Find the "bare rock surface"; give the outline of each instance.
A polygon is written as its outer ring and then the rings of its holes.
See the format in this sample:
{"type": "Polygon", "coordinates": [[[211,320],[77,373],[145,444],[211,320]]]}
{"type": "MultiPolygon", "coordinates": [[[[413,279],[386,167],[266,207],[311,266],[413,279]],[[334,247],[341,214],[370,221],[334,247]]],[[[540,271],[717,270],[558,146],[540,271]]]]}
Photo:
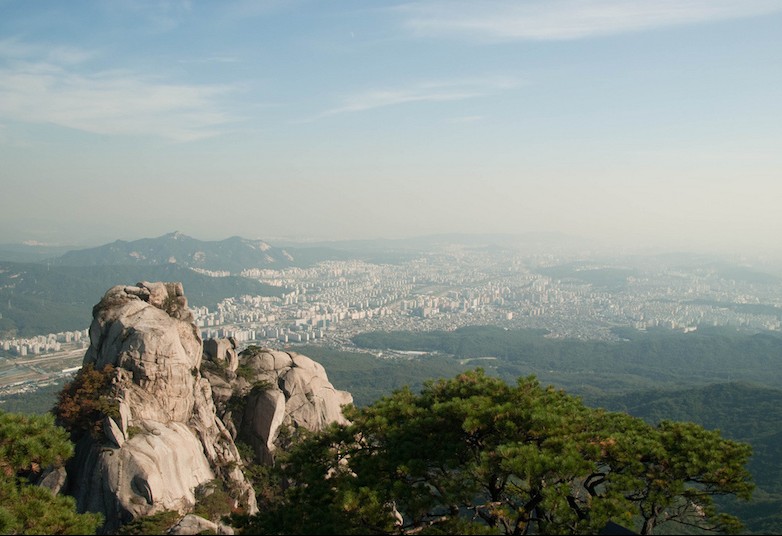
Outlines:
{"type": "Polygon", "coordinates": [[[187,514],[170,533],[193,534],[205,531],[231,535],[232,528],[192,515],[197,489],[215,480],[234,497],[234,507],[250,514],[258,512],[254,491],[242,472],[243,462],[235,443],[242,440],[251,446],[259,463],[273,463],[284,429],[304,429],[317,431],[333,422],[346,423],[341,407],[352,402],[352,395],[334,388],[321,365],[307,357],[293,352],[251,347],[238,354],[236,341],[230,339],[202,342],[180,283],[142,282],[134,286],[118,285],[110,289],[93,309],[89,348],[82,363],[100,370],[111,364],[110,410],[100,418],[100,434],[83,434],[65,475],[54,475],[43,485],[74,495],[79,511],[101,512],[106,520],[101,532],[113,533],[124,523],[166,510],[187,514]]]}
{"type": "Polygon", "coordinates": [[[338,390],[329,382],[325,369],[320,364],[299,353],[251,347],[239,354],[239,369],[243,373],[232,382],[232,394],[244,400],[243,410],[236,414],[234,410],[223,410],[223,421],[233,420],[235,428],[233,436],[250,444],[255,451],[258,461],[272,464],[280,431],[285,426],[292,429],[303,428],[313,431],[321,430],[333,422],[346,423],[341,407],[354,402],[350,393],[338,390]]]}
{"type": "Polygon", "coordinates": [[[215,476],[205,456],[199,440],[185,424],[171,421],[165,424],[153,421],[146,421],[144,430],[125,442],[121,448],[99,447],[95,444],[81,445],[79,451],[82,470],[75,473],[75,497],[81,509],[102,512],[106,517],[106,529],[113,530],[119,523],[166,510],[184,511],[195,503],[194,484],[211,481],[215,476]]]}
{"type": "Polygon", "coordinates": [[[227,371],[235,372],[238,366],[238,358],[236,350],[236,342],[232,339],[209,339],[204,342],[204,355],[209,359],[217,363],[224,364],[227,371]]]}
{"type": "Polygon", "coordinates": [[[105,437],[98,439],[88,436],[80,441],[74,461],[69,468],[70,481],[69,490],[76,498],[79,509],[101,512],[107,518],[103,531],[111,532],[124,522],[164,510],[186,511],[194,505],[193,489],[211,479],[220,478],[238,492],[239,505],[252,514],[257,510],[253,489],[241,472],[241,459],[230,433],[216,414],[210,383],[200,375],[203,345],[180,283],[140,283],[135,286],[114,286],[93,309],[93,321],[90,328],[90,346],[84,358],[84,365],[93,364],[97,370],[111,364],[116,369],[115,388],[119,419],[105,417],[103,425],[105,437]]]}

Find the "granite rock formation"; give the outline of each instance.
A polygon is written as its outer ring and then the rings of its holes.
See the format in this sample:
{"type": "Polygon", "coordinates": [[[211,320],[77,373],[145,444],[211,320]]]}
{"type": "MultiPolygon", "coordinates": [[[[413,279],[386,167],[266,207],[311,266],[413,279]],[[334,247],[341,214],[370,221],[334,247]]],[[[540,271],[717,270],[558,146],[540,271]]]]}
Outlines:
{"type": "Polygon", "coordinates": [[[318,363],[303,355],[297,353],[254,347],[249,347],[238,356],[237,374],[206,368],[204,374],[212,385],[214,397],[218,412],[231,431],[231,436],[252,446],[258,462],[269,464],[273,461],[279,435],[283,427],[294,430],[300,428],[315,431],[322,429],[332,422],[345,423],[341,407],[354,401],[350,393],[338,390],[329,382],[325,369],[318,363]],[[241,404],[229,404],[231,400],[240,400],[241,404]]]}
{"type": "Polygon", "coordinates": [[[242,440],[253,447],[257,463],[272,463],[282,428],[318,430],[333,422],[344,422],[341,407],[352,402],[352,396],[331,386],[322,366],[301,354],[252,347],[238,354],[234,339],[209,340],[202,342],[180,283],[141,282],[134,286],[114,286],[93,309],[89,348],[82,364],[111,375],[109,403],[111,410],[101,414],[99,433],[82,433],[66,474],[51,474],[47,486],[75,496],[79,510],[101,512],[106,519],[102,532],[111,533],[124,523],[169,509],[187,515],[171,530],[178,534],[193,534],[203,530],[230,534],[232,528],[190,515],[195,504],[197,489],[218,481],[234,500],[234,508],[251,514],[258,511],[254,491],[242,472],[243,462],[235,442],[242,440]]]}
{"type": "Polygon", "coordinates": [[[231,435],[216,414],[209,382],[200,375],[203,343],[189,311],[181,284],[141,282],[135,286],[114,286],[93,309],[93,321],[90,328],[90,346],[82,363],[100,370],[106,365],[114,366],[113,395],[117,410],[114,417],[106,415],[103,422],[104,437],[84,436],[77,445],[76,455],[69,465],[67,491],[76,497],[78,509],[101,512],[107,520],[102,530],[110,532],[126,521],[165,510],[186,511],[195,504],[194,488],[217,477],[235,492],[237,507],[251,513],[257,510],[254,492],[241,471],[241,459],[231,435]]]}

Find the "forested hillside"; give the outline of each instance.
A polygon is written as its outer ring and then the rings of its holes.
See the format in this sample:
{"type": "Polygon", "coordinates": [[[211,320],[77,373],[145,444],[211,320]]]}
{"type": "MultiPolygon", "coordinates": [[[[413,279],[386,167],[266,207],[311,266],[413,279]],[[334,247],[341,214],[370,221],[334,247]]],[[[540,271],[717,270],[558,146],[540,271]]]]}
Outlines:
{"type": "Polygon", "coordinates": [[[748,466],[757,486],[750,503],[731,501],[725,503],[727,509],[742,518],[749,529],[759,534],[772,533],[782,533],[782,390],[744,383],[727,383],[689,389],[673,390],[662,388],[645,391],[585,398],[587,404],[615,411],[623,411],[643,419],[654,425],[664,420],[689,421],[697,423],[707,429],[719,429],[724,437],[748,443],[754,448],[748,466]]]}
{"type": "Polygon", "coordinates": [[[664,422],[655,427],[629,415],[588,408],[565,392],[541,386],[534,378],[520,378],[510,384],[475,370],[451,378],[426,383],[420,394],[403,388],[367,407],[348,409],[349,425],[334,426],[292,445],[272,471],[285,485],[281,493],[261,493],[258,516],[238,520],[246,532],[254,534],[531,534],[597,534],[612,520],[641,534],[667,534],[701,529],[721,533],[741,530],[736,519],[719,513],[711,499],[725,494],[746,499],[753,487],[744,466],[751,451],[747,445],[731,441],[691,423],[664,422]]]}
{"type": "Polygon", "coordinates": [[[31,336],[59,331],[85,329],[89,326],[92,306],[99,301],[107,289],[120,282],[130,285],[140,281],[181,281],[187,293],[190,305],[213,307],[224,298],[246,294],[271,296],[280,295],[284,289],[241,277],[210,277],[175,264],[151,266],[53,266],[40,264],[0,262],[0,337],[31,336]]]}
{"type": "Polygon", "coordinates": [[[355,345],[364,348],[436,352],[462,358],[493,357],[482,361],[481,366],[506,379],[533,374],[543,380],[579,393],[597,393],[650,388],[699,385],[730,381],[751,381],[774,387],[782,387],[782,336],[769,333],[745,333],[729,328],[704,328],[688,333],[659,329],[642,332],[631,329],[616,330],[622,341],[590,341],[546,338],[543,330],[509,330],[492,326],[470,326],[453,331],[419,332],[376,332],[360,334],[353,338],[355,345]]]}
{"type": "MultiPolygon", "coordinates": [[[[641,332],[630,329],[616,330],[625,340],[614,342],[566,340],[544,338],[545,332],[531,330],[509,331],[494,327],[469,327],[450,332],[424,333],[402,332],[393,333],[377,332],[354,336],[356,344],[365,348],[430,351],[440,360],[450,357],[452,370],[465,365],[480,366],[508,381],[520,375],[533,374],[542,380],[581,396],[588,405],[626,412],[655,424],[663,420],[691,421],[710,429],[721,429],[725,437],[746,442],[754,447],[749,466],[758,486],[750,503],[731,502],[725,506],[740,517],[753,533],[782,533],[782,389],[782,338],[772,333],[744,333],[728,328],[709,328],[690,333],[656,330],[641,332]]],[[[393,374],[391,365],[384,365],[387,374],[393,374]]],[[[343,379],[334,375],[335,386],[343,379]]]]}

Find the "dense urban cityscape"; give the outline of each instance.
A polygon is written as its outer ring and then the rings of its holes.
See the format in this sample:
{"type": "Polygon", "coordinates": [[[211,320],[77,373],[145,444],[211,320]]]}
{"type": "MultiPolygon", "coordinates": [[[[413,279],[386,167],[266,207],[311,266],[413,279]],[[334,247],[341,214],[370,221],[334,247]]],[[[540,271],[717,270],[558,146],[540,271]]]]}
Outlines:
{"type": "MultiPolygon", "coordinates": [[[[450,330],[469,325],[494,325],[510,329],[527,328],[546,329],[549,337],[612,340],[619,338],[612,328],[629,326],[639,330],[661,327],[688,332],[702,325],[727,326],[758,331],[782,329],[782,287],[772,278],[732,277],[709,265],[674,268],[647,263],[633,266],[616,261],[575,261],[553,256],[524,256],[506,251],[490,253],[465,249],[441,254],[429,254],[398,264],[377,264],[358,260],[321,262],[309,268],[245,269],[240,275],[281,288],[278,296],[241,295],[220,301],[216,308],[190,307],[204,339],[233,337],[240,349],[250,344],[279,348],[303,343],[325,345],[346,350],[355,349],[350,337],[366,331],[415,331],[450,330]]],[[[33,338],[0,340],[0,394],[32,389],[77,371],[90,338],[85,330],[45,334],[33,338]]],[[[222,278],[228,271],[209,275],[222,278]]],[[[395,352],[376,353],[387,358],[395,352]]]]}

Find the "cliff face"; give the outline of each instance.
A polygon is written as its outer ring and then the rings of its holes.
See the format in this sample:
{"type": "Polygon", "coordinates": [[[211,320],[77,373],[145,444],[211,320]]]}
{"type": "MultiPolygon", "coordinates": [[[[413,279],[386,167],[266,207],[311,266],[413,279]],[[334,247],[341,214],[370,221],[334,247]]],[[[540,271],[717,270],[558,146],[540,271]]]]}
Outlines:
{"type": "Polygon", "coordinates": [[[293,431],[299,427],[314,431],[322,429],[332,422],[346,423],[341,410],[342,406],[354,402],[350,393],[338,390],[329,382],[324,368],[318,363],[303,355],[297,353],[250,347],[237,357],[229,341],[214,341],[215,354],[206,353],[210,360],[222,365],[223,370],[205,367],[204,374],[213,386],[213,392],[218,414],[229,428],[233,437],[252,446],[258,462],[269,464],[273,462],[279,436],[284,426],[293,431]],[[228,404],[232,400],[239,400],[240,404],[228,404]]]}
{"type": "Polygon", "coordinates": [[[77,444],[76,456],[70,465],[68,491],[76,497],[78,509],[101,512],[106,518],[105,531],[112,531],[124,522],[164,510],[186,511],[194,505],[196,487],[218,477],[236,492],[237,506],[249,512],[257,511],[253,490],[241,471],[241,459],[230,434],[216,415],[209,382],[201,376],[202,342],[188,308],[181,284],[144,282],[134,286],[114,286],[94,308],[90,334],[91,344],[82,363],[100,370],[107,365],[115,366],[112,392],[117,410],[114,417],[106,415],[103,422],[104,439],[86,435],[77,444]]]}
{"type": "Polygon", "coordinates": [[[317,430],[332,421],[342,420],[340,405],[353,401],[351,395],[334,390],[321,366],[298,354],[255,349],[238,357],[231,341],[207,341],[206,352],[195,325],[180,283],[140,283],[135,286],[114,286],[93,309],[89,348],[82,363],[101,371],[107,365],[112,365],[111,403],[116,410],[102,417],[103,436],[86,435],[77,442],[76,455],[69,465],[66,491],[75,497],[79,509],[101,512],[107,520],[103,530],[110,533],[125,522],[164,510],[190,511],[195,504],[195,488],[214,479],[220,480],[236,501],[235,506],[251,514],[257,511],[254,492],[242,473],[242,461],[234,440],[240,437],[255,448],[258,460],[271,461],[281,424],[317,430]],[[228,399],[241,400],[229,406],[243,408],[239,415],[227,410],[228,399]],[[205,376],[201,374],[203,354],[209,361],[203,368],[205,376]],[[241,377],[235,373],[240,366],[241,377]]]}

